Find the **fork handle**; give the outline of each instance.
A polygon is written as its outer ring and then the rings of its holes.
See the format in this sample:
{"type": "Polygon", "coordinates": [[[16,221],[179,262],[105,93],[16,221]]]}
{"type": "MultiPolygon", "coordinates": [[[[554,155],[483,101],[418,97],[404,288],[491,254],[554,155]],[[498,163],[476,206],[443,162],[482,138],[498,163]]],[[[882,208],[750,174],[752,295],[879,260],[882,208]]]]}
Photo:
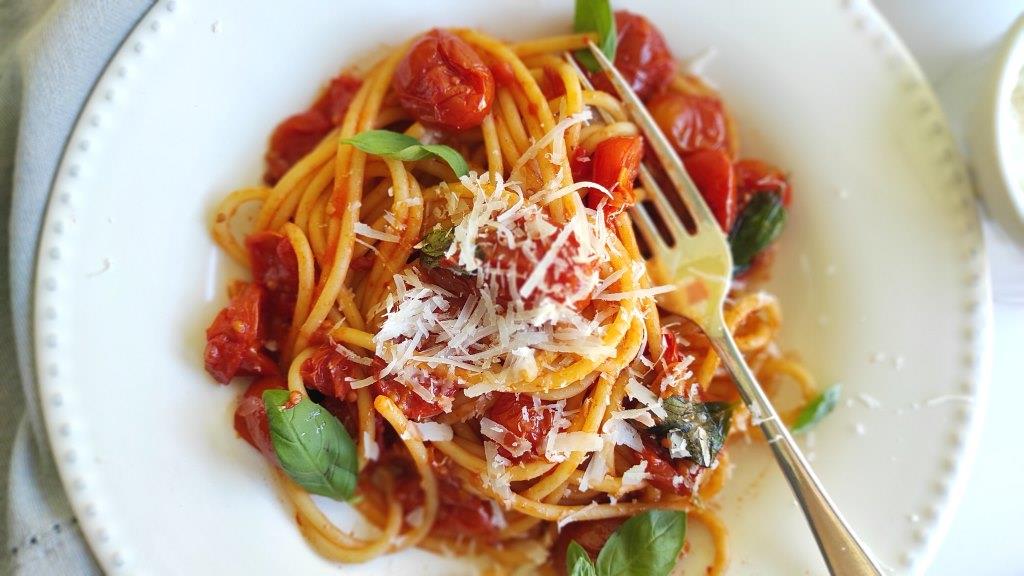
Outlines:
{"type": "Polygon", "coordinates": [[[760,419],[759,425],[808,520],[831,575],[841,576],[882,575],[881,571],[842,517],[828,496],[802,453],[748,367],[730,332],[726,329],[724,320],[719,319],[716,326],[704,327],[708,337],[737,384],[740,395],[755,417],[760,419]]]}

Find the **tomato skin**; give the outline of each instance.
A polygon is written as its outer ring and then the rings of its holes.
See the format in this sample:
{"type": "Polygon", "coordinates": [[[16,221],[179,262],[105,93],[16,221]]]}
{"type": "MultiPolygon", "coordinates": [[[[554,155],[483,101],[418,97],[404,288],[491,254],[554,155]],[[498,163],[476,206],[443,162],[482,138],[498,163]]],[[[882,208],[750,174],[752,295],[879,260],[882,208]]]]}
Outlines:
{"type": "MultiPolygon", "coordinates": [[[[522,300],[525,309],[531,309],[540,304],[546,297],[563,304],[573,299],[578,309],[584,308],[590,299],[578,297],[586,288],[584,278],[596,270],[596,262],[576,262],[581,246],[574,235],[569,235],[567,240],[558,250],[539,287],[522,300]],[[576,271],[582,271],[582,277],[576,271]]],[[[483,259],[492,272],[516,270],[516,278],[514,287],[501,274],[495,299],[497,305],[506,309],[514,300],[514,294],[519,293],[529,274],[536,265],[536,261],[548,252],[554,240],[561,230],[548,237],[535,239],[532,255],[527,253],[523,244],[512,248],[498,238],[494,230],[489,230],[486,236],[478,241],[478,246],[483,252],[483,259]]]]}
{"type": "Polygon", "coordinates": [[[323,344],[316,349],[310,357],[306,359],[300,367],[300,374],[305,385],[322,393],[326,396],[342,400],[346,399],[352,390],[349,378],[356,379],[354,363],[330,344],[323,344]]]}
{"type": "Polygon", "coordinates": [[[729,131],[723,103],[719,98],[711,95],[679,92],[674,90],[666,90],[653,98],[647,105],[651,115],[679,153],[684,156],[695,151],[704,149],[729,150],[729,131]]]}
{"type": "MultiPolygon", "coordinates": [[[[378,378],[373,387],[376,394],[388,396],[403,413],[408,418],[415,421],[420,421],[431,418],[444,412],[444,404],[450,405],[450,401],[455,398],[456,388],[452,383],[429,374],[425,373],[417,376],[421,385],[425,388],[432,391],[437,399],[437,402],[428,402],[410,388],[388,376],[378,378]]],[[[378,373],[384,368],[384,361],[374,357],[373,366],[374,371],[378,373]]]]}
{"type": "Polygon", "coordinates": [[[220,311],[206,331],[207,343],[204,356],[206,370],[216,381],[225,384],[236,376],[250,376],[272,374],[278,372],[275,363],[262,351],[266,332],[261,312],[265,295],[264,289],[255,284],[245,284],[232,299],[226,307],[220,311]]]}
{"type": "Polygon", "coordinates": [[[551,554],[551,563],[556,569],[558,574],[565,574],[567,549],[570,543],[575,541],[587,552],[591,560],[595,561],[601,549],[613,533],[625,522],[626,517],[589,521],[573,522],[562,528],[552,547],[551,554]]]}
{"type": "Polygon", "coordinates": [[[738,198],[739,210],[743,208],[752,196],[759,192],[766,191],[773,192],[779,195],[784,206],[789,207],[792,199],[792,188],[784,172],[780,169],[766,162],[755,159],[743,159],[736,162],[734,166],[738,198]]]}
{"type": "MultiPolygon", "coordinates": [[[[617,46],[614,64],[640,98],[645,101],[666,86],[675,72],[676,66],[668,45],[660,31],[646,17],[624,10],[617,10],[615,14],[617,37],[617,46]]],[[[616,93],[603,72],[593,78],[596,87],[612,94],[616,93]]]]}
{"type": "Polygon", "coordinates": [[[479,125],[489,112],[494,99],[494,75],[469,44],[448,31],[435,28],[416,40],[396,69],[393,79],[393,87],[402,106],[424,125],[445,130],[462,131],[479,125]]]}
{"type": "Polygon", "coordinates": [[[731,230],[737,214],[736,191],[736,180],[731,161],[723,150],[715,149],[706,149],[691,153],[684,158],[684,164],[692,180],[701,193],[722,229],[727,235],[731,230]]]}
{"type": "Polygon", "coordinates": [[[276,465],[278,461],[272,443],[269,432],[269,424],[262,396],[264,391],[271,389],[286,389],[287,385],[284,379],[279,376],[267,376],[253,380],[240,398],[234,414],[234,427],[238,435],[264,455],[268,460],[276,465]]]}
{"type": "MultiPolygon", "coordinates": [[[[639,173],[640,164],[644,153],[643,139],[639,136],[616,136],[600,142],[595,149],[592,161],[592,181],[605,187],[611,192],[612,196],[608,201],[606,214],[615,215],[635,204],[634,183],[639,173]]],[[[595,189],[588,193],[587,206],[596,209],[602,198],[608,197],[595,189]]]]}
{"type": "Polygon", "coordinates": [[[361,80],[345,73],[331,80],[327,88],[312,106],[305,111],[288,117],[277,126],[271,135],[268,150],[265,156],[266,167],[263,179],[268,184],[273,186],[297,162],[314,148],[331,130],[335,126],[340,124],[352,100],[362,84],[361,80]]]}
{"type": "Polygon", "coordinates": [[[265,289],[265,314],[268,338],[281,343],[286,339],[291,325],[298,289],[298,263],[293,247],[287,237],[276,232],[266,231],[249,235],[245,242],[249,253],[254,281],[265,289]]]}
{"type": "Polygon", "coordinates": [[[692,494],[689,486],[693,486],[695,480],[702,470],[690,471],[690,460],[681,460],[674,462],[669,456],[666,449],[658,445],[651,438],[644,438],[644,450],[640,453],[632,452],[632,456],[637,463],[647,461],[646,472],[649,476],[648,481],[650,485],[663,491],[683,495],[692,494]],[[687,482],[680,482],[677,486],[674,480],[675,476],[683,476],[687,478],[687,482]]]}
{"type": "Polygon", "coordinates": [[[504,446],[498,445],[497,449],[500,454],[515,463],[531,460],[544,453],[542,444],[544,439],[553,425],[553,414],[551,410],[543,408],[543,405],[536,406],[532,396],[525,394],[497,393],[497,398],[488,411],[487,417],[506,428],[514,436],[525,439],[531,443],[532,450],[517,457],[513,456],[504,446]]]}

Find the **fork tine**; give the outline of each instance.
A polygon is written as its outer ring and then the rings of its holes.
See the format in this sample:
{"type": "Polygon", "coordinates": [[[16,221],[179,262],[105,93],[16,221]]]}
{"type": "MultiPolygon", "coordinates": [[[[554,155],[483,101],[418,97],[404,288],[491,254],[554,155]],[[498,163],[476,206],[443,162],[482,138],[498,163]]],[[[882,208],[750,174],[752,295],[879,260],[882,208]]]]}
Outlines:
{"type": "Polygon", "coordinates": [[[648,247],[652,252],[652,256],[658,257],[664,254],[669,248],[659,234],[657,227],[644,207],[638,203],[630,208],[630,213],[634,227],[639,231],[648,247]]]}
{"type": "Polygon", "coordinates": [[[717,222],[704,200],[690,178],[678,156],[639,98],[615,67],[593,42],[588,41],[588,48],[607,75],[626,109],[644,134],[650,147],[658,158],[667,175],[695,221],[699,229],[705,226],[717,226],[717,222]]]}

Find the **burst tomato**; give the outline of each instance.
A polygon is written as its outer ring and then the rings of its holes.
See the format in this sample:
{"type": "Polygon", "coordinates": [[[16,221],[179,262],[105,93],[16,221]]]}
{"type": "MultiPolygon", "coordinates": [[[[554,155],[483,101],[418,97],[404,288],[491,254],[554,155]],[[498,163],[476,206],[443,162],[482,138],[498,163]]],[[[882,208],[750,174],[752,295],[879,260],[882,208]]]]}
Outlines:
{"type": "Polygon", "coordinates": [[[259,451],[270,461],[276,464],[277,460],[269,433],[269,426],[264,402],[262,396],[264,391],[271,389],[286,389],[287,385],[283,378],[276,376],[268,376],[253,380],[239,400],[234,416],[234,427],[239,436],[259,451]]]}
{"type": "MultiPolygon", "coordinates": [[[[603,186],[611,192],[612,196],[608,201],[606,214],[615,215],[635,204],[634,183],[638,175],[644,150],[643,139],[639,136],[620,136],[607,139],[598,144],[593,154],[592,169],[592,178],[594,182],[603,186]]],[[[596,209],[602,198],[608,198],[599,191],[593,190],[588,193],[587,202],[589,207],[596,209]]]]}
{"type": "MultiPolygon", "coordinates": [[[[415,376],[418,384],[436,396],[433,402],[426,400],[406,385],[397,381],[390,376],[377,379],[373,386],[376,394],[388,396],[397,406],[407,418],[416,421],[421,421],[441,414],[454,398],[456,393],[456,387],[450,382],[426,373],[420,373],[415,376]]],[[[379,372],[383,367],[383,362],[379,359],[374,359],[374,369],[379,372]]]]}
{"type": "Polygon", "coordinates": [[[691,153],[684,158],[684,164],[692,180],[701,193],[722,229],[727,235],[731,230],[737,214],[736,195],[736,184],[732,164],[724,151],[716,149],[706,149],[691,153]]]}
{"type": "Polygon", "coordinates": [[[226,383],[236,376],[250,376],[276,373],[276,365],[264,352],[265,330],[261,312],[264,298],[264,290],[256,284],[245,284],[235,295],[226,307],[219,312],[206,332],[207,343],[204,356],[206,369],[218,382],[226,383]]]}
{"type": "Polygon", "coordinates": [[[489,112],[494,98],[494,78],[491,71],[469,44],[448,31],[436,29],[427,33],[414,42],[409,51],[396,68],[393,80],[393,87],[402,106],[423,124],[431,127],[456,131],[462,131],[479,125],[489,112]]]}
{"type": "Polygon", "coordinates": [[[326,396],[344,400],[351,391],[351,380],[356,378],[354,362],[337,350],[336,346],[329,344],[323,344],[317,348],[309,358],[300,366],[300,374],[305,385],[318,391],[326,396]]]}
{"type": "MultiPolygon", "coordinates": [[[[503,456],[515,462],[530,460],[539,454],[543,454],[543,441],[553,425],[553,415],[552,411],[535,402],[532,396],[525,394],[497,393],[497,398],[488,411],[487,417],[504,427],[514,437],[524,439],[531,443],[531,450],[519,456],[514,456],[503,446],[499,442],[498,450],[503,456]]],[[[511,438],[505,444],[512,442],[511,438]]]]}
{"type": "MultiPolygon", "coordinates": [[[[664,87],[671,79],[675,71],[675,63],[666,41],[658,29],[646,17],[623,10],[615,11],[617,35],[617,46],[614,64],[640,98],[646,100],[664,87]]],[[[615,93],[605,75],[602,73],[594,76],[594,81],[597,87],[607,92],[615,93]]]]}
{"type": "Polygon", "coordinates": [[[784,206],[788,207],[792,198],[792,188],[785,174],[778,168],[766,162],[755,159],[743,159],[735,163],[734,168],[736,179],[738,210],[742,209],[753,195],[759,192],[766,191],[778,194],[784,206]]]}
{"type": "Polygon", "coordinates": [[[276,127],[270,139],[269,147],[265,157],[266,165],[264,180],[267,184],[274,184],[297,162],[314,148],[336,125],[340,124],[351,102],[361,85],[362,81],[347,74],[343,74],[331,80],[327,88],[317,100],[307,111],[288,117],[276,127]]]}
{"type": "Polygon", "coordinates": [[[298,269],[297,258],[290,241],[283,235],[276,232],[265,231],[252,234],[246,238],[246,245],[249,252],[254,281],[265,290],[265,311],[268,338],[281,342],[286,338],[291,324],[298,288],[298,269]]]}
{"type": "Polygon", "coordinates": [[[653,98],[647,105],[651,115],[679,153],[685,155],[695,151],[704,149],[729,150],[729,137],[728,126],[723,103],[719,98],[710,94],[685,93],[673,90],[666,90],[653,98]]]}

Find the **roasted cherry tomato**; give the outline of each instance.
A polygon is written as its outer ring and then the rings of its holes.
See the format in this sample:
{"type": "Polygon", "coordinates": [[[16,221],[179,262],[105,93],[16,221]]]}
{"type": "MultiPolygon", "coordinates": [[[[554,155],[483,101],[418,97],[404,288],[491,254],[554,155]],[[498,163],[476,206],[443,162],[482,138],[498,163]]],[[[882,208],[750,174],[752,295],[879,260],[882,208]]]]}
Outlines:
{"type": "Polygon", "coordinates": [[[351,380],[356,378],[354,362],[337,350],[336,345],[324,344],[316,349],[310,357],[305,360],[300,368],[300,374],[305,385],[322,393],[326,396],[344,400],[352,390],[351,385],[351,380]]]}
{"type": "Polygon", "coordinates": [[[567,549],[570,543],[575,541],[587,552],[592,561],[596,561],[598,554],[612,534],[625,522],[626,518],[612,518],[603,520],[572,522],[561,529],[552,547],[551,556],[551,562],[559,574],[565,574],[567,549]]]}
{"type": "Polygon", "coordinates": [[[276,232],[266,231],[250,235],[246,239],[254,279],[265,291],[264,310],[267,323],[267,337],[280,343],[286,338],[291,325],[298,288],[298,267],[296,255],[290,242],[285,236],[276,232]]]}
{"type": "Polygon", "coordinates": [[[447,130],[460,131],[478,126],[489,112],[494,98],[494,78],[491,71],[469,44],[446,30],[434,29],[416,40],[396,69],[393,79],[393,87],[402,106],[424,125],[447,130]]]}
{"type": "MultiPolygon", "coordinates": [[[[633,191],[635,181],[637,177],[644,150],[643,139],[639,136],[618,136],[604,140],[597,145],[592,158],[592,178],[594,182],[603,186],[611,192],[612,196],[608,201],[606,215],[616,215],[636,203],[636,197],[633,191]]],[[[588,194],[587,203],[590,208],[597,208],[602,198],[608,198],[600,191],[592,190],[588,194]]]]}
{"type": "Polygon", "coordinates": [[[718,221],[723,231],[728,234],[731,230],[737,214],[736,197],[736,184],[732,165],[727,155],[723,150],[715,149],[707,149],[694,152],[684,157],[684,164],[688,173],[718,221]]]}
{"type": "MultiPolygon", "coordinates": [[[[532,247],[532,254],[527,253],[528,248],[523,244],[511,247],[497,237],[497,233],[490,229],[477,245],[490,270],[499,278],[495,303],[506,308],[514,299],[514,294],[519,294],[528,277],[537,264],[537,260],[549,251],[560,230],[550,236],[536,239],[532,247]],[[499,272],[516,271],[515,286],[510,286],[504,275],[499,272]]],[[[525,309],[533,308],[547,298],[563,304],[572,300],[581,309],[590,301],[579,297],[587,287],[585,280],[596,270],[596,262],[580,262],[579,255],[580,245],[574,234],[569,236],[556,252],[553,260],[539,286],[523,299],[525,309]]]]}
{"type": "Polygon", "coordinates": [[[690,494],[695,481],[702,470],[692,465],[692,461],[686,459],[674,461],[670,458],[666,449],[657,445],[651,438],[644,438],[644,451],[640,453],[632,452],[633,457],[638,464],[641,460],[647,462],[646,471],[650,485],[663,491],[684,495],[690,494]],[[675,479],[681,477],[680,481],[675,479]],[[695,469],[691,473],[691,468],[695,469]]]}
{"type": "Polygon", "coordinates": [[[788,207],[792,198],[792,189],[785,174],[778,168],[766,162],[755,159],[744,159],[734,163],[738,201],[738,210],[742,209],[753,195],[759,192],[766,191],[777,193],[780,197],[784,206],[788,207]]]}
{"type": "MultiPolygon", "coordinates": [[[[614,64],[640,98],[646,100],[667,85],[675,71],[675,63],[666,41],[658,29],[646,17],[624,10],[615,11],[617,34],[617,46],[614,64]]],[[[615,93],[603,72],[594,77],[595,85],[600,89],[613,94],[615,93]]]]}
{"type": "Polygon", "coordinates": [[[264,402],[262,396],[264,391],[271,389],[286,389],[287,385],[284,379],[278,376],[267,376],[253,380],[240,399],[234,415],[234,427],[239,436],[259,451],[270,461],[276,464],[277,460],[269,433],[269,426],[264,402]]]}
{"type": "Polygon", "coordinates": [[[264,290],[256,284],[245,284],[234,296],[227,306],[219,312],[206,332],[205,368],[218,382],[226,383],[236,376],[251,376],[277,373],[275,363],[264,353],[265,330],[261,315],[264,296],[264,290]]]}
{"type": "Polygon", "coordinates": [[[299,160],[314,148],[330,131],[333,127],[340,124],[348,107],[361,85],[362,81],[345,73],[331,80],[326,90],[307,111],[291,116],[278,125],[271,136],[269,148],[266,154],[266,168],[264,179],[267,184],[274,184],[299,160]]]}
{"type": "Polygon", "coordinates": [[[715,96],[666,90],[650,100],[647,105],[652,116],[680,154],[685,155],[698,150],[707,149],[720,149],[729,151],[729,137],[728,126],[722,101],[715,96]]]}
{"type": "MultiPolygon", "coordinates": [[[[394,402],[407,418],[416,421],[428,419],[442,413],[446,405],[450,404],[456,393],[456,387],[450,382],[428,374],[420,374],[416,376],[418,384],[435,395],[435,402],[428,401],[404,384],[396,381],[390,376],[379,378],[373,385],[375,392],[380,395],[386,395],[394,402]]],[[[378,358],[374,358],[373,368],[377,373],[384,368],[384,362],[378,358]]]]}
{"type": "Polygon", "coordinates": [[[535,404],[533,397],[527,394],[497,393],[497,398],[488,411],[487,417],[504,427],[511,434],[515,437],[527,440],[531,445],[531,450],[519,456],[514,456],[503,446],[499,442],[498,449],[499,453],[514,462],[519,462],[532,459],[536,456],[544,453],[543,442],[553,424],[553,412],[539,404],[535,404]]]}

